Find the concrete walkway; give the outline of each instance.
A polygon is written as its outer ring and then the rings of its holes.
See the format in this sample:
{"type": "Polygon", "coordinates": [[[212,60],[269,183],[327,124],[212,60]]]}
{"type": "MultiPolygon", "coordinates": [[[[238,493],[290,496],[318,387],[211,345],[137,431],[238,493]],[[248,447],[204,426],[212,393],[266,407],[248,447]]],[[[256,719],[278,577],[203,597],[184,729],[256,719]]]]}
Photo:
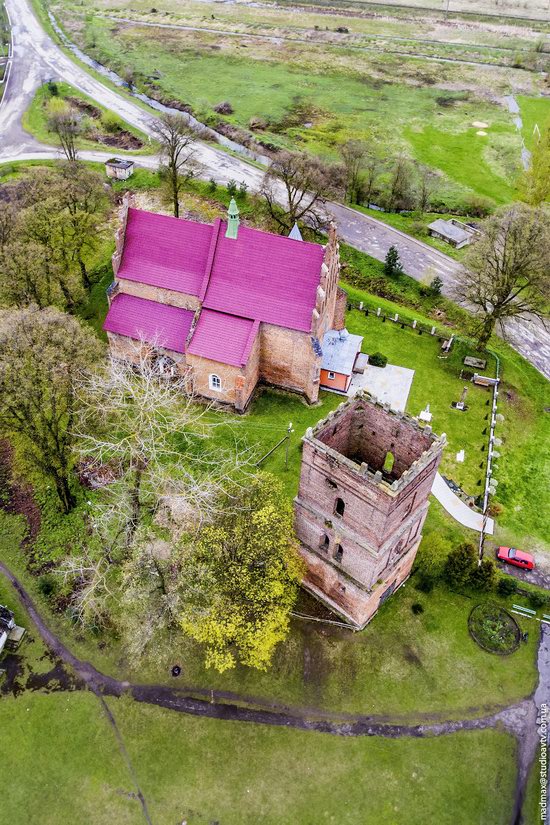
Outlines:
{"type": "MultiPolygon", "coordinates": [[[[477,531],[481,532],[483,525],[483,515],[467,506],[448,486],[441,475],[437,472],[431,491],[434,496],[449,514],[458,522],[464,526],[477,531]]],[[[487,518],[485,529],[485,533],[489,535],[493,535],[494,529],[494,524],[493,519],[487,518]]]]}
{"type": "Polygon", "coordinates": [[[354,374],[348,392],[348,396],[353,397],[358,391],[363,389],[384,403],[389,403],[391,408],[404,413],[414,376],[414,370],[389,364],[384,368],[367,365],[363,374],[354,374]]]}

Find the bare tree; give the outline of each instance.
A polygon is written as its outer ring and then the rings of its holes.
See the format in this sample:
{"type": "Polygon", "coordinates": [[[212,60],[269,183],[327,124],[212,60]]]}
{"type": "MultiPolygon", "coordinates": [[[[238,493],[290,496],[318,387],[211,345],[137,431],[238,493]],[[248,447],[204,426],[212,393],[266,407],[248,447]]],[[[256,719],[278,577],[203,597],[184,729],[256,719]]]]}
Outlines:
{"type": "Polygon", "coordinates": [[[100,356],[101,346],[95,336],[75,319],[53,308],[40,309],[32,308],[1,312],[0,317],[0,429],[6,437],[17,435],[17,442],[30,466],[36,467],[53,482],[64,512],[69,512],[76,503],[72,485],[73,427],[75,416],[75,380],[80,371],[94,362],[100,356]]]}
{"type": "Polygon", "coordinates": [[[362,193],[363,201],[368,205],[371,201],[376,189],[376,185],[382,166],[382,160],[377,148],[371,147],[365,160],[364,173],[362,184],[362,193]]]}
{"type": "Polygon", "coordinates": [[[461,282],[457,289],[457,296],[473,308],[478,317],[478,344],[481,350],[486,346],[497,323],[501,324],[508,318],[533,315],[544,319],[550,295],[550,219],[548,211],[542,208],[534,209],[522,204],[516,204],[484,221],[482,235],[468,251],[461,282]]]}
{"type": "Polygon", "coordinates": [[[327,166],[317,159],[303,153],[281,152],[274,159],[264,177],[261,193],[265,200],[270,214],[284,232],[288,232],[297,221],[304,220],[316,227],[325,226],[327,219],[320,208],[325,198],[334,196],[341,190],[342,186],[340,170],[334,167],[327,166]]]}
{"type": "Polygon", "coordinates": [[[368,147],[362,142],[358,140],[349,140],[340,147],[340,152],[345,172],[345,198],[351,203],[357,203],[361,188],[361,183],[364,170],[368,155],[368,147]]]}
{"type": "Polygon", "coordinates": [[[434,172],[426,167],[420,167],[418,175],[417,204],[419,211],[424,214],[429,211],[436,184],[437,177],[434,172]]]}
{"type": "Polygon", "coordinates": [[[407,207],[410,197],[412,178],[412,170],[410,162],[403,156],[398,156],[395,160],[391,172],[389,190],[387,199],[388,203],[388,207],[390,211],[407,207]]]}
{"type": "Polygon", "coordinates": [[[179,195],[185,179],[194,176],[197,172],[197,165],[195,159],[195,147],[193,133],[183,115],[165,114],[153,125],[153,131],[161,147],[161,156],[164,164],[163,169],[169,184],[174,216],[179,218],[179,195]]]}
{"type": "MultiPolygon", "coordinates": [[[[76,162],[78,154],[76,143],[82,131],[80,115],[77,110],[67,105],[62,101],[57,105],[51,107],[48,122],[48,128],[57,135],[62,149],[65,156],[69,162],[76,162]]],[[[57,99],[53,98],[56,103],[58,103],[57,99]]]]}
{"type": "Polygon", "coordinates": [[[127,549],[131,546],[144,512],[155,512],[164,501],[174,507],[182,500],[193,511],[195,523],[210,518],[216,509],[220,495],[230,483],[236,483],[236,473],[248,464],[250,457],[247,453],[211,451],[208,440],[216,426],[209,415],[209,408],[195,403],[189,379],[174,370],[171,376],[159,367],[160,342],[148,343],[137,341],[125,357],[111,357],[105,370],[87,375],[80,385],[80,417],[77,428],[81,454],[99,465],[109,463],[115,470],[117,482],[110,486],[111,512],[123,525],[123,540],[127,549]]]}

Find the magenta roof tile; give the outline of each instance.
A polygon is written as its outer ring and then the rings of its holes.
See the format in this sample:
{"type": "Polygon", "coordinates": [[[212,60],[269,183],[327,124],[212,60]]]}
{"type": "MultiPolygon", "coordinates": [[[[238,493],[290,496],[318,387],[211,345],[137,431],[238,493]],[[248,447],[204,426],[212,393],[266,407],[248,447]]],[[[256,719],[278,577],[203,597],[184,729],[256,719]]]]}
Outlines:
{"type": "Polygon", "coordinates": [[[133,338],[137,340],[155,341],[165,348],[181,353],[185,353],[185,344],[194,316],[194,312],[122,293],[116,295],[112,302],[103,326],[104,330],[133,338]]]}
{"type": "Polygon", "coordinates": [[[204,303],[205,307],[262,321],[284,327],[304,331],[310,331],[324,251],[320,245],[291,239],[242,226],[238,229],[238,239],[225,238],[225,223],[222,223],[204,303]]]}
{"type": "Polygon", "coordinates": [[[203,309],[201,313],[187,350],[190,353],[215,361],[236,366],[243,366],[247,363],[250,352],[259,328],[259,322],[219,312],[203,309]]]}
{"type": "Polygon", "coordinates": [[[206,266],[212,234],[212,225],[181,220],[171,217],[130,208],[128,213],[122,259],[118,272],[118,277],[193,295],[199,294],[206,266]]]}
{"type": "Polygon", "coordinates": [[[230,314],[303,331],[309,331],[324,252],[322,246],[240,226],[237,239],[225,239],[226,224],[218,220],[212,225],[183,220],[129,208],[123,253],[118,277],[199,296],[205,307],[230,314]]]}

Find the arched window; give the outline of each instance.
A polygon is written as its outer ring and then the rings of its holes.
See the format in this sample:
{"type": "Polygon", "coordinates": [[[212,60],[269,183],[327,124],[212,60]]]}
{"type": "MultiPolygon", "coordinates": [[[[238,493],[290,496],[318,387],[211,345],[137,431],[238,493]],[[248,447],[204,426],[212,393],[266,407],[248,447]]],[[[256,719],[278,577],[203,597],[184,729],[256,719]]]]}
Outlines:
{"type": "Polygon", "coordinates": [[[221,383],[222,385],[221,378],[216,374],[209,374],[209,385],[210,389],[218,391],[222,390],[221,389],[221,383]]]}
{"type": "Polygon", "coordinates": [[[345,508],[345,503],[341,498],[337,498],[335,504],[335,514],[341,517],[343,516],[345,508]]]}
{"type": "Polygon", "coordinates": [[[335,552],[334,557],[336,561],[341,562],[343,558],[344,551],[341,545],[337,543],[335,552]]]}
{"type": "Polygon", "coordinates": [[[329,541],[329,537],[325,532],[321,537],[319,545],[320,549],[324,551],[328,551],[330,540],[329,541]]]}

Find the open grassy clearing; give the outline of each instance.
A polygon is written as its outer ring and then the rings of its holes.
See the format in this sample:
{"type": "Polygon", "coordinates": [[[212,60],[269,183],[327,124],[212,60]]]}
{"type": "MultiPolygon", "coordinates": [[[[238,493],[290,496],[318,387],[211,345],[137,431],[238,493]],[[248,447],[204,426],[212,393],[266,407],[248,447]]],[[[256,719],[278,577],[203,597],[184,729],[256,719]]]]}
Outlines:
{"type": "MultiPolygon", "coordinates": [[[[313,825],[320,822],[365,823],[393,822],[420,825],[429,822],[453,825],[468,825],[481,815],[485,825],[501,825],[512,805],[515,742],[506,734],[491,731],[424,740],[345,739],[326,735],[180,716],[165,710],[109,699],[108,704],[116,718],[154,825],[167,825],[184,820],[191,825],[206,825],[215,821],[225,825],[288,824],[313,825]]],[[[10,780],[3,793],[3,814],[12,825],[55,825],[68,819],[99,825],[108,821],[123,825],[137,825],[144,821],[134,784],[118,750],[116,739],[95,696],[80,692],[68,694],[34,695],[0,703],[0,716],[5,750],[10,756],[10,780]]]]}
{"type": "MultiPolygon", "coordinates": [[[[403,9],[363,8],[358,4],[341,2],[326,4],[301,4],[298,13],[295,4],[280,2],[257,5],[240,2],[223,5],[213,2],[186,2],[184,8],[179,0],[166,0],[160,8],[152,9],[147,0],[139,0],[130,8],[121,0],[87,0],[86,6],[99,14],[156,24],[193,26],[197,28],[245,34],[271,33],[275,37],[300,38],[306,34],[318,42],[399,49],[405,51],[415,48],[428,54],[446,54],[450,56],[502,60],[513,57],[516,51],[533,51],[537,42],[550,28],[542,24],[515,24],[510,20],[468,20],[452,15],[448,18],[424,12],[421,16],[403,9]]],[[[78,8],[79,4],[64,0],[64,7],[78,8]]]]}
{"type": "Polygon", "coordinates": [[[91,99],[67,83],[46,83],[38,89],[28,109],[23,116],[23,127],[38,140],[46,144],[57,143],[57,137],[48,124],[50,102],[58,100],[66,103],[79,111],[81,118],[80,123],[83,134],[75,141],[78,149],[96,149],[100,148],[120,154],[147,154],[155,150],[149,138],[139,130],[127,124],[115,114],[100,106],[91,99]]]}
{"type": "Polygon", "coordinates": [[[521,96],[518,99],[523,126],[522,132],[527,148],[532,149],[535,142],[538,138],[537,127],[541,133],[550,126],[550,98],[533,98],[521,96]]]}
{"type": "MultiPolygon", "coordinates": [[[[331,158],[337,157],[337,145],[349,137],[371,139],[373,131],[391,151],[406,151],[414,158],[441,171],[440,198],[455,210],[471,192],[502,202],[511,198],[520,155],[520,142],[508,112],[503,107],[476,94],[477,90],[491,88],[493,96],[509,92],[513,71],[477,70],[467,66],[438,65],[389,57],[376,57],[330,46],[316,51],[304,44],[254,39],[248,45],[237,38],[213,34],[141,27],[90,16],[83,19],[81,10],[72,8],[63,19],[69,34],[90,54],[125,75],[130,69],[139,88],[168,102],[176,99],[191,105],[196,116],[212,125],[223,122],[223,129],[235,127],[249,133],[251,119],[265,123],[252,132],[257,139],[278,146],[298,146],[331,158]],[[225,117],[214,114],[213,107],[223,100],[230,100],[235,112],[225,117]],[[479,136],[471,124],[476,121],[490,124],[486,136],[479,136]]],[[[532,75],[516,72],[520,86],[528,96],[534,90],[532,75]]]]}

